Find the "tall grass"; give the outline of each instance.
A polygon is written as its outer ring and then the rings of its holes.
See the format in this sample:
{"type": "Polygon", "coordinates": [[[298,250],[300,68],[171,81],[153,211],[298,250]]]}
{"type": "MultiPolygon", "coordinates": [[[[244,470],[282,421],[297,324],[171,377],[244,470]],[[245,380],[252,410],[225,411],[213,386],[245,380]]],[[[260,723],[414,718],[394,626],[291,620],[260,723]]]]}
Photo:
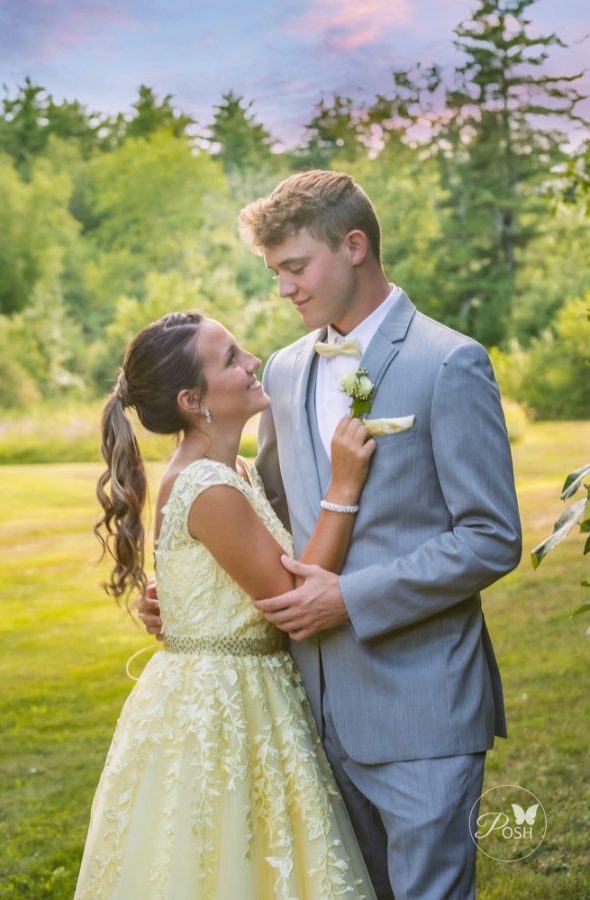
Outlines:
{"type": "MultiPolygon", "coordinates": [[[[102,403],[94,402],[83,407],[79,404],[60,406],[44,404],[23,415],[4,413],[0,422],[0,465],[38,463],[96,462],[101,460],[100,447],[100,424],[102,403]]],[[[175,446],[175,437],[156,435],[147,432],[134,417],[134,425],[145,459],[153,461],[168,459],[175,446]]],[[[256,455],[255,424],[248,424],[239,451],[246,456],[256,455]]]]}

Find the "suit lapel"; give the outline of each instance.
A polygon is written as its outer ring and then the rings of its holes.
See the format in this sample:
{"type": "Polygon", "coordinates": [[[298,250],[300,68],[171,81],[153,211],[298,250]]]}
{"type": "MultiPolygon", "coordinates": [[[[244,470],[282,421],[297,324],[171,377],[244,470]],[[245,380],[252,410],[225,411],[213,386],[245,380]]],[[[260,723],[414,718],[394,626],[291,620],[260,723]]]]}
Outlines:
{"type": "Polygon", "coordinates": [[[360,362],[358,367],[367,369],[371,381],[377,390],[389,366],[399,351],[399,344],[405,339],[409,326],[417,309],[404,292],[400,289],[391,309],[373,337],[360,362]]]}
{"type": "Polygon", "coordinates": [[[315,516],[322,496],[320,481],[316,463],[311,431],[306,407],[308,383],[312,364],[315,358],[314,345],[316,341],[325,339],[326,330],[311,333],[299,349],[292,368],[291,379],[291,406],[293,413],[295,447],[306,491],[315,516]]]}
{"type": "MultiPolygon", "coordinates": [[[[291,372],[291,405],[294,427],[294,443],[302,478],[313,515],[316,516],[322,493],[307,410],[307,392],[312,364],[315,358],[314,343],[319,340],[325,340],[326,328],[310,334],[298,349],[291,372]]],[[[416,309],[405,293],[401,289],[391,309],[374,336],[360,361],[359,366],[368,370],[370,378],[376,390],[389,366],[399,351],[399,343],[404,340],[416,309]]]]}

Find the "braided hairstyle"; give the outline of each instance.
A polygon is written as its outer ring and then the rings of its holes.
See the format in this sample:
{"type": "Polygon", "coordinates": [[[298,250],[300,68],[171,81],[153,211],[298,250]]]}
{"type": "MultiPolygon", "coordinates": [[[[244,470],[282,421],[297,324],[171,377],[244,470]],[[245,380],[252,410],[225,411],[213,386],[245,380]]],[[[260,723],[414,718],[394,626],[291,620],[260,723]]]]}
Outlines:
{"type": "Polygon", "coordinates": [[[102,433],[101,452],[108,466],[97,482],[97,498],[104,512],[93,529],[102,546],[103,556],[108,553],[115,562],[110,577],[104,584],[106,591],[117,599],[136,591],[142,596],[145,592],[147,579],[144,570],[144,531],[142,515],[147,493],[147,479],[142,455],[126,409],[133,406],[142,425],[149,431],[160,434],[177,434],[187,426],[177,402],[178,393],[184,389],[196,389],[201,397],[207,388],[196,344],[203,316],[194,311],[182,313],[171,313],[148,325],[132,341],[127,350],[118,379],[103,409],[101,429],[102,433]]]}

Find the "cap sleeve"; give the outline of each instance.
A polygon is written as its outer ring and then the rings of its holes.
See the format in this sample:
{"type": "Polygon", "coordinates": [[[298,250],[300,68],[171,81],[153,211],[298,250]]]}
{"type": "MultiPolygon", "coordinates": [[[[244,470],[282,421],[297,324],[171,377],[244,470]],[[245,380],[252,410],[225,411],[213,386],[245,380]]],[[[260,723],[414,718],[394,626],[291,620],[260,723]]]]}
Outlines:
{"type": "Polygon", "coordinates": [[[190,510],[195,500],[207,489],[216,486],[231,486],[246,495],[245,482],[228,466],[215,460],[201,459],[189,465],[178,475],[169,498],[162,510],[164,517],[162,531],[166,531],[174,544],[183,539],[194,541],[188,530],[188,518],[190,510]]]}

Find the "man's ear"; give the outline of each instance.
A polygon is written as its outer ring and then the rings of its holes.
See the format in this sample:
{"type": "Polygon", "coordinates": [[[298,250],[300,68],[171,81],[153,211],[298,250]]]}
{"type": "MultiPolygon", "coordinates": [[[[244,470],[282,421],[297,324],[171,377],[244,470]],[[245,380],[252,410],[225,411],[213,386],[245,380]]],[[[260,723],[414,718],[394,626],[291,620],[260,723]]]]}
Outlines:
{"type": "Polygon", "coordinates": [[[354,229],[347,233],[344,239],[344,243],[348,251],[352,265],[356,266],[362,263],[366,258],[369,248],[369,241],[367,235],[362,231],[358,229],[354,229]]]}
{"type": "Polygon", "coordinates": [[[182,413],[191,416],[193,416],[201,414],[201,403],[196,391],[193,389],[182,389],[177,396],[177,403],[182,413]]]}

